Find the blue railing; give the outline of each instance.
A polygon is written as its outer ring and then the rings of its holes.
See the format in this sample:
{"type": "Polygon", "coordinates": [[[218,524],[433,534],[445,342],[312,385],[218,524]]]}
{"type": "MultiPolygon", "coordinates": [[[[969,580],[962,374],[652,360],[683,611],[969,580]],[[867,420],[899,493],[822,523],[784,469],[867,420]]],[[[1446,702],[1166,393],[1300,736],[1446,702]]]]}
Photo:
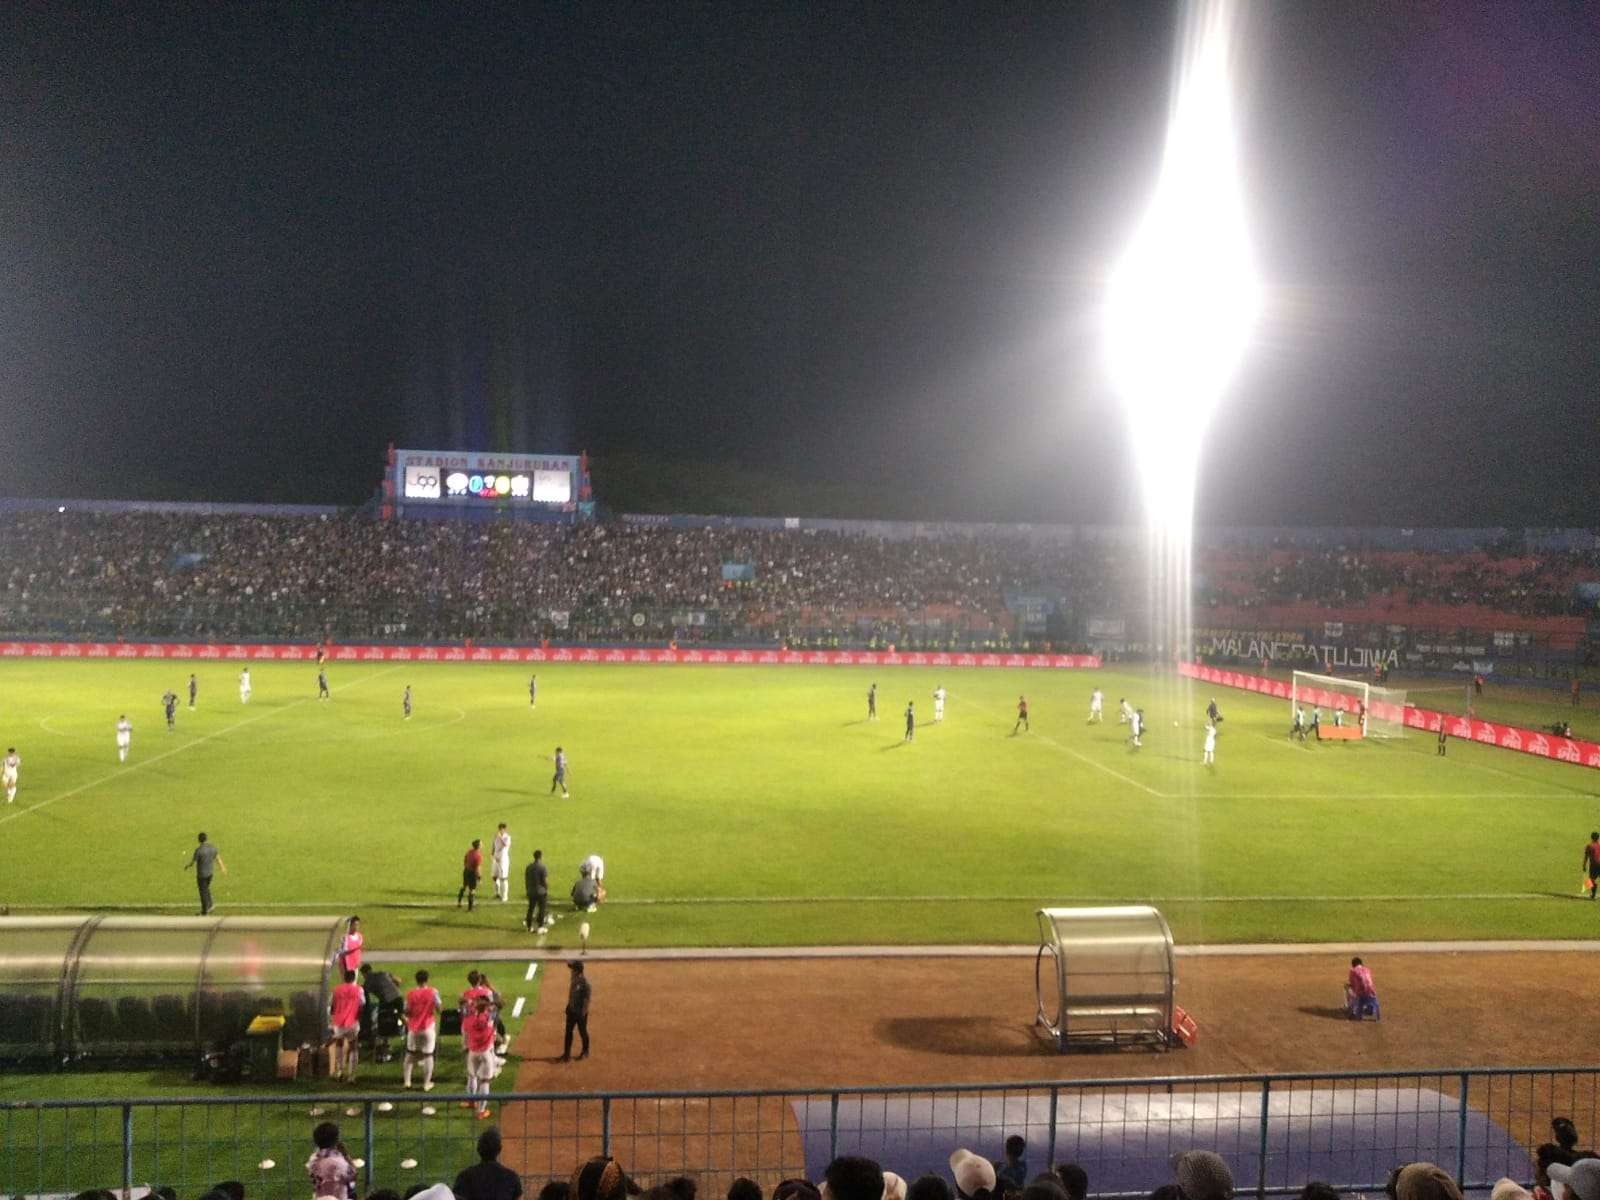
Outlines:
{"type": "MultiPolygon", "coordinates": [[[[1436,1161],[1469,1189],[1485,1190],[1503,1176],[1531,1183],[1534,1152],[1555,1116],[1571,1117],[1584,1136],[1593,1136],[1600,1118],[1600,1067],[1216,1076],[781,1090],[496,1094],[492,1115],[505,1140],[502,1160],[520,1172],[530,1194],[550,1178],[566,1178],[589,1156],[610,1153],[645,1184],[688,1173],[719,1193],[738,1176],[752,1177],[768,1189],[787,1176],[819,1177],[826,1163],[839,1154],[864,1154],[909,1179],[927,1171],[946,1173],[948,1155],[959,1146],[998,1160],[1006,1136],[1022,1134],[1033,1173],[1067,1160],[1084,1165],[1096,1196],[1142,1196],[1171,1179],[1170,1155],[1189,1148],[1214,1148],[1231,1164],[1240,1195],[1287,1196],[1317,1178],[1347,1192],[1380,1192],[1393,1168],[1409,1161],[1436,1161]]],[[[442,1092],[389,1095],[285,1093],[112,1100],[12,1101],[0,1105],[0,1194],[47,1196],[96,1187],[172,1186],[185,1200],[228,1178],[243,1181],[251,1199],[304,1197],[312,1127],[333,1119],[360,1173],[361,1191],[445,1181],[476,1160],[474,1141],[481,1128],[463,1095],[442,1092]]]]}

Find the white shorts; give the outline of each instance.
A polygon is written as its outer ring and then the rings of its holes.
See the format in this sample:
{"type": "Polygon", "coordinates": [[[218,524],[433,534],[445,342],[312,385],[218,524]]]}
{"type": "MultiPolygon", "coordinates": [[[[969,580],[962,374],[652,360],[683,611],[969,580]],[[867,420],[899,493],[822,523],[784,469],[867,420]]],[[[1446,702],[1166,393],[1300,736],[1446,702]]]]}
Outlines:
{"type": "Polygon", "coordinates": [[[119,748],[125,748],[129,746],[131,742],[130,736],[125,734],[119,734],[116,738],[116,743],[119,748]]]}
{"type": "Polygon", "coordinates": [[[18,778],[17,773],[13,771],[0,774],[0,785],[7,787],[16,787],[18,778]]]}
{"type": "Polygon", "coordinates": [[[481,1052],[468,1052],[466,1060],[467,1064],[467,1072],[469,1079],[474,1079],[485,1082],[491,1080],[496,1074],[496,1057],[492,1050],[481,1052]]]}
{"type": "Polygon", "coordinates": [[[510,876],[510,864],[508,858],[502,859],[497,857],[493,860],[492,869],[492,878],[497,879],[508,879],[510,876]]]}
{"type": "Polygon", "coordinates": [[[332,1034],[335,1039],[348,1039],[352,1041],[357,1039],[359,1032],[359,1022],[358,1024],[349,1026],[332,1026],[332,1034]]]}
{"type": "Polygon", "coordinates": [[[437,1036],[437,1025],[436,1023],[419,1032],[408,1030],[405,1044],[407,1052],[416,1055],[432,1055],[435,1051],[437,1036]]]}

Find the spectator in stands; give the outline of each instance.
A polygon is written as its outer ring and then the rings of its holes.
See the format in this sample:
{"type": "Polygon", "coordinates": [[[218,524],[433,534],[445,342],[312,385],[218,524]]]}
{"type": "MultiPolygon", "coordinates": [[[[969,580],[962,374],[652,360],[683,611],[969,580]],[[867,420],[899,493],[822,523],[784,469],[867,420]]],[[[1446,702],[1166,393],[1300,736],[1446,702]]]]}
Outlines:
{"type": "Polygon", "coordinates": [[[455,1179],[452,1190],[457,1200],[518,1200],[522,1193],[521,1180],[517,1173],[498,1162],[502,1147],[502,1136],[497,1128],[491,1127],[484,1130],[477,1139],[478,1163],[461,1171],[455,1179]]]}
{"type": "Polygon", "coordinates": [[[315,1149],[305,1165],[311,1181],[313,1197],[333,1197],[342,1200],[349,1195],[356,1178],[356,1170],[340,1139],[340,1128],[332,1122],[322,1122],[315,1127],[312,1135],[315,1149]]]}
{"type": "Polygon", "coordinates": [[[1019,1194],[1022,1200],[1068,1200],[1067,1193],[1057,1177],[1051,1173],[1044,1173],[1037,1176],[1021,1189],[1019,1194]]]}
{"type": "Polygon", "coordinates": [[[1533,1194],[1509,1177],[1503,1177],[1494,1184],[1490,1194],[1490,1200],[1533,1200],[1533,1194]]]}
{"type": "MultiPolygon", "coordinates": [[[[1600,1200],[1600,1158],[1583,1158],[1571,1164],[1554,1163],[1548,1169],[1547,1173],[1551,1181],[1554,1200],[1600,1200]]],[[[1410,1200],[1406,1196],[1400,1200],[1410,1200]]]]}
{"type": "Polygon", "coordinates": [[[575,1172],[571,1186],[569,1200],[621,1200],[630,1195],[637,1195],[642,1190],[628,1178],[620,1164],[615,1159],[608,1156],[600,1156],[589,1160],[575,1172]]]}
{"type": "Polygon", "coordinates": [[[763,1194],[760,1185],[750,1178],[741,1176],[733,1181],[729,1188],[727,1195],[727,1200],[763,1200],[763,1194]]]}
{"type": "Polygon", "coordinates": [[[230,1200],[245,1200],[246,1191],[243,1182],[235,1180],[228,1180],[214,1184],[210,1190],[214,1193],[220,1193],[230,1200]]]}
{"type": "Polygon", "coordinates": [[[540,1190],[537,1200],[572,1200],[573,1195],[571,1183],[561,1180],[550,1180],[540,1190]]]}
{"type": "MultiPolygon", "coordinates": [[[[1402,1167],[1395,1178],[1395,1200],[1462,1200],[1462,1195],[1456,1181],[1440,1167],[1430,1162],[1417,1162],[1402,1167]]],[[[1586,1200],[1600,1200],[1599,1194],[1586,1200]]]]}
{"type": "Polygon", "coordinates": [[[1087,1200],[1089,1183],[1086,1170],[1076,1162],[1055,1165],[1054,1171],[1067,1193],[1069,1200],[1087,1200]]]}
{"type": "Polygon", "coordinates": [[[770,1200],[820,1200],[820,1191],[817,1186],[802,1178],[790,1178],[781,1181],[774,1189],[770,1200]]]}
{"type": "Polygon", "coordinates": [[[662,1186],[670,1200],[695,1200],[697,1193],[697,1185],[694,1179],[686,1175],[680,1174],[667,1180],[662,1186]]]}
{"type": "Polygon", "coordinates": [[[827,1165],[820,1191],[823,1200],[882,1200],[884,1193],[884,1173],[877,1162],[860,1156],[839,1156],[827,1165]]]}
{"type": "Polygon", "coordinates": [[[964,1149],[958,1149],[950,1155],[949,1164],[957,1195],[964,1200],[986,1200],[995,1193],[997,1180],[993,1163],[964,1149]]]}
{"type": "Polygon", "coordinates": [[[1174,1155],[1172,1162],[1176,1184],[1184,1200],[1232,1200],[1234,1193],[1234,1181],[1228,1166],[1220,1156],[1210,1150],[1191,1150],[1174,1155]]]}
{"type": "Polygon", "coordinates": [[[1325,1182],[1319,1181],[1310,1181],[1304,1187],[1300,1195],[1300,1200],[1342,1200],[1341,1194],[1334,1188],[1325,1182]]]}
{"type": "Polygon", "coordinates": [[[889,1170],[883,1170],[884,1184],[882,1195],[882,1200],[906,1200],[908,1186],[904,1178],[889,1170]]]}
{"type": "Polygon", "coordinates": [[[1026,1187],[1028,1183],[1028,1172],[1026,1158],[1026,1141],[1022,1136],[1014,1134],[1006,1138],[1003,1146],[1004,1159],[994,1164],[997,1181],[1004,1181],[1019,1190],[1026,1187]]]}
{"type": "MultiPolygon", "coordinates": [[[[933,1173],[926,1173],[910,1183],[908,1187],[906,1200],[954,1200],[950,1186],[941,1176],[933,1173]]],[[[772,1200],[778,1200],[775,1193],[772,1200]]]]}

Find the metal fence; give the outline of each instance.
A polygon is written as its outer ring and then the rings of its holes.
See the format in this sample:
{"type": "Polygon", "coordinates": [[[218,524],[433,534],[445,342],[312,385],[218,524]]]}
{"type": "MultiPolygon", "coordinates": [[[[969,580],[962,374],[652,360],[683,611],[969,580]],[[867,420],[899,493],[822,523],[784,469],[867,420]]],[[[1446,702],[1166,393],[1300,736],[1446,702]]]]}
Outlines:
{"type": "MultiPolygon", "coordinates": [[[[528,1194],[598,1154],[611,1154],[646,1185],[683,1173],[697,1178],[704,1195],[720,1194],[740,1175],[768,1189],[788,1176],[816,1179],[836,1154],[863,1154],[909,1179],[928,1171],[946,1174],[948,1155],[959,1146],[998,1160],[1008,1134],[1024,1136],[1030,1172],[1072,1160],[1085,1167],[1096,1196],[1140,1196],[1171,1179],[1170,1156],[1189,1148],[1217,1149],[1231,1165],[1240,1194],[1290,1195],[1315,1178],[1348,1192],[1380,1192],[1393,1168],[1409,1161],[1436,1161],[1469,1189],[1487,1189],[1502,1175],[1531,1183],[1534,1147],[1550,1138],[1550,1119],[1567,1115],[1591,1138],[1596,1130],[1598,1068],[1580,1068],[1185,1077],[790,1091],[623,1092],[604,1094],[505,1093],[494,1096],[494,1121],[506,1141],[501,1161],[521,1172],[528,1194]]],[[[360,1171],[360,1191],[445,1181],[476,1160],[474,1141],[482,1126],[459,1094],[356,1095],[265,1092],[253,1095],[124,1100],[14,1101],[0,1106],[0,1191],[9,1196],[67,1194],[89,1187],[171,1186],[186,1200],[227,1179],[242,1181],[250,1199],[305,1196],[311,1129],[333,1119],[360,1171]]]]}

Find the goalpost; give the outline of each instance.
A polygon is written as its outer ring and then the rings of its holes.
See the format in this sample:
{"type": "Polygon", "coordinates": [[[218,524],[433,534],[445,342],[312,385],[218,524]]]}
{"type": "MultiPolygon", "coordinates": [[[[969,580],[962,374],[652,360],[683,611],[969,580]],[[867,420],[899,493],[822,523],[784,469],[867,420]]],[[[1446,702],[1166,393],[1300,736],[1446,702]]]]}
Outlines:
{"type": "Polygon", "coordinates": [[[1378,738],[1399,738],[1405,736],[1404,712],[1406,705],[1405,690],[1372,685],[1362,681],[1295,670],[1292,677],[1291,710],[1302,705],[1343,711],[1347,724],[1360,719],[1360,714],[1365,713],[1363,736],[1378,738]]]}

